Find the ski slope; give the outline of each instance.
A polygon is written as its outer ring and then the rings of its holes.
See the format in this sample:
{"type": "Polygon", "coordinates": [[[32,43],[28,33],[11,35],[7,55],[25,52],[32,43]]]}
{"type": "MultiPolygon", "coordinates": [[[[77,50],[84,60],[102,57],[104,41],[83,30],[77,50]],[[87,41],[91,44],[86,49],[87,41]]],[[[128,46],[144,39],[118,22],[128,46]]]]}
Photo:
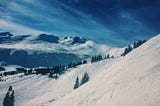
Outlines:
{"type": "Polygon", "coordinates": [[[7,91],[9,86],[12,85],[15,92],[15,106],[159,106],[160,104],[160,58],[160,34],[145,43],[136,49],[134,50],[124,57],[117,58],[104,60],[93,64],[90,63],[83,65],[70,69],[64,74],[60,76],[57,80],[49,78],[46,74],[45,76],[39,75],[35,75],[25,76],[21,78],[4,82],[0,82],[0,104],[2,104],[5,95],[7,91]],[[85,72],[89,72],[90,81],[73,91],[73,88],[77,75],[81,81],[82,76],[85,72]]]}
{"type": "Polygon", "coordinates": [[[103,69],[99,74],[84,85],[58,100],[59,101],[51,102],[49,106],[160,106],[160,35],[157,35],[157,36],[151,39],[145,43],[141,46],[134,50],[126,56],[112,64],[112,66],[108,68],[104,68],[102,64],[97,67],[103,67],[103,69]]]}
{"type": "Polygon", "coordinates": [[[48,75],[33,75],[25,76],[22,78],[12,80],[4,82],[0,82],[0,104],[2,104],[3,100],[4,97],[7,91],[9,86],[12,85],[14,90],[15,90],[15,106],[36,106],[45,105],[51,102],[56,101],[66,95],[73,91],[73,87],[77,76],[78,76],[80,80],[82,76],[85,72],[88,72],[89,74],[90,79],[94,78],[98,73],[102,71],[104,67],[107,68],[111,66],[111,64],[116,60],[114,59],[106,59],[108,60],[99,61],[101,62],[91,64],[91,63],[86,64],[76,67],[78,68],[73,68],[69,69],[66,73],[60,76],[59,77],[57,80],[50,78],[48,78],[48,75]],[[99,66],[104,66],[102,67],[97,67],[99,66]]]}

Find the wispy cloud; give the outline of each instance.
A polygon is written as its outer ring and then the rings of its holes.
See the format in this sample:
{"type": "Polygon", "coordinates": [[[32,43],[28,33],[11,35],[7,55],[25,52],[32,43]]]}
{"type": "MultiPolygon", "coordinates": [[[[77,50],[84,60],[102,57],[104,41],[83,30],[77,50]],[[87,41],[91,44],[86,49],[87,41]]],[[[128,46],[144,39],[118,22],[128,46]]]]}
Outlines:
{"type": "Polygon", "coordinates": [[[0,20],[0,31],[9,31],[13,33],[18,35],[19,34],[35,34],[46,33],[42,31],[41,31],[31,28],[26,27],[18,24],[14,23],[4,20],[0,20]]]}
{"type": "Polygon", "coordinates": [[[153,34],[149,32],[155,32],[147,26],[141,20],[137,18],[137,10],[135,13],[128,10],[122,8],[116,4],[115,6],[109,6],[116,1],[112,0],[107,2],[104,0],[99,1],[95,0],[92,2],[86,1],[86,5],[83,5],[83,0],[4,0],[0,2],[0,30],[6,30],[10,31],[24,34],[33,33],[38,33],[45,32],[54,34],[60,36],[73,35],[80,36],[98,41],[105,42],[112,44],[125,44],[130,42],[131,38],[134,39],[142,38],[144,34],[153,34]],[[136,34],[138,36],[132,36],[136,34]]]}
{"type": "MultiPolygon", "coordinates": [[[[34,2],[32,1],[17,0],[15,1],[8,2],[10,1],[8,1],[7,13],[3,15],[5,18],[5,20],[10,21],[8,24],[12,24],[12,26],[17,26],[12,29],[12,30],[17,31],[19,32],[19,28],[22,27],[24,32],[25,32],[25,28],[26,28],[26,33],[33,28],[34,29],[40,30],[44,32],[54,33],[54,34],[62,36],[63,35],[74,35],[81,36],[93,39],[95,39],[97,35],[98,37],[99,35],[100,39],[105,35],[111,36],[114,32],[113,32],[106,27],[94,20],[90,14],[86,14],[69,6],[64,3],[58,1],[54,1],[54,3],[50,4],[50,2],[39,2],[35,0],[34,2]],[[26,26],[28,26],[27,27],[23,27],[26,26]]],[[[13,27],[9,27],[7,29],[11,28],[13,27]]],[[[34,32],[33,29],[32,32],[34,32]]]]}

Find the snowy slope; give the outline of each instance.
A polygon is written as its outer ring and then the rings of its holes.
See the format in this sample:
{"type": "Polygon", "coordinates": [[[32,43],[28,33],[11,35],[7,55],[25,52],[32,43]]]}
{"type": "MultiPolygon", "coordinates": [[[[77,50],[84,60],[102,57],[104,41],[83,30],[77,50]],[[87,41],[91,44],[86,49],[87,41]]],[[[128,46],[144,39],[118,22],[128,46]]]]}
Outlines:
{"type": "Polygon", "coordinates": [[[74,91],[55,102],[51,102],[49,106],[160,106],[160,35],[157,36],[151,39],[138,48],[134,50],[126,56],[125,57],[120,59],[111,66],[112,67],[106,68],[102,66],[104,65],[100,65],[97,67],[103,67],[103,71],[100,72],[96,77],[92,79],[87,83],[74,91]]]}
{"type": "Polygon", "coordinates": [[[72,69],[61,76],[57,80],[53,79],[50,79],[46,76],[36,75],[26,76],[22,78],[0,83],[0,104],[2,104],[5,95],[9,86],[12,85],[15,92],[15,106],[65,106],[108,106],[157,106],[160,104],[159,100],[160,92],[159,87],[160,79],[159,74],[160,76],[160,62],[159,58],[160,50],[160,35],[154,38],[153,38],[135,50],[134,50],[125,57],[114,59],[105,60],[95,63],[82,65],[76,68],[72,68],[72,69]],[[90,81],[76,90],[73,90],[73,86],[75,82],[77,75],[81,79],[84,72],[88,72],[90,77],[90,81]]]}
{"type": "Polygon", "coordinates": [[[15,106],[38,106],[42,104],[47,104],[51,102],[52,101],[56,101],[66,95],[73,91],[73,87],[77,76],[81,79],[82,75],[86,72],[90,73],[89,74],[90,79],[94,78],[97,74],[97,73],[101,72],[104,68],[105,67],[106,69],[111,66],[112,63],[114,63],[115,59],[107,59],[109,60],[104,60],[97,63],[89,64],[82,65],[76,68],[69,69],[66,73],[60,76],[57,80],[50,78],[49,79],[47,75],[43,76],[41,75],[37,75],[25,76],[19,79],[16,79],[5,82],[0,82],[0,104],[2,104],[3,100],[4,97],[8,89],[9,85],[12,85],[14,90],[15,90],[15,106]],[[97,67],[99,66],[104,66],[102,67],[97,67]]]}
{"type": "MultiPolygon", "coordinates": [[[[12,85],[15,92],[15,106],[159,106],[160,104],[160,84],[159,86],[160,80],[160,62],[159,58],[160,50],[160,34],[145,43],[141,46],[134,50],[126,56],[118,58],[105,60],[95,63],[82,65],[75,68],[70,69],[69,71],[62,75],[57,80],[48,78],[48,76],[34,75],[29,76],[25,76],[21,78],[0,83],[0,104],[2,104],[5,95],[8,89],[9,85],[12,85]],[[86,72],[88,72],[90,77],[90,81],[76,90],[72,90],[77,76],[81,79],[82,75],[86,72]]],[[[88,43],[93,45],[92,41],[88,43]]],[[[115,50],[114,52],[119,52],[115,50]]],[[[80,45],[83,46],[83,44],[80,45]]]]}

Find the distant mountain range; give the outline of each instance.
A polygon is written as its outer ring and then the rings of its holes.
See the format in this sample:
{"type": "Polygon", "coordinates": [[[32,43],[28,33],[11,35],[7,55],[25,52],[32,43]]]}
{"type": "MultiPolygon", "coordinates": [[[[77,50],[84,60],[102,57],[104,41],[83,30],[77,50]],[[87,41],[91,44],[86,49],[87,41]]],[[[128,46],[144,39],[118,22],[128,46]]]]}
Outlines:
{"type": "Polygon", "coordinates": [[[120,56],[120,55],[124,49],[122,48],[116,47],[112,47],[107,45],[101,44],[96,43],[96,42],[79,37],[75,36],[65,37],[59,37],[52,35],[45,34],[35,35],[13,35],[12,33],[8,32],[1,32],[0,35],[0,61],[6,62],[7,64],[14,65],[19,65],[25,67],[40,67],[38,66],[47,67],[51,67],[59,64],[64,65],[73,62],[79,61],[83,59],[88,59],[92,56],[100,54],[104,56],[109,53],[111,55],[116,56],[120,56]]]}

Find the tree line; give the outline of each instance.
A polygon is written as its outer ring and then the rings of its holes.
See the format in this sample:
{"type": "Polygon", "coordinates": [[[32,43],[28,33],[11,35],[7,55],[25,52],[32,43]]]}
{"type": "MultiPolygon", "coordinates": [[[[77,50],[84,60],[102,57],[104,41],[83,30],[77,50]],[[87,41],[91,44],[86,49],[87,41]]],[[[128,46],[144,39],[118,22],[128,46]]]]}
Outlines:
{"type": "Polygon", "coordinates": [[[125,56],[126,55],[133,50],[140,46],[147,41],[145,40],[139,40],[136,42],[134,42],[133,46],[129,45],[126,47],[124,51],[121,55],[121,56],[125,56]]]}
{"type": "Polygon", "coordinates": [[[105,59],[114,58],[114,56],[110,56],[109,54],[105,55],[104,57],[101,55],[96,55],[91,57],[91,63],[97,62],[105,59]]]}
{"type": "MultiPolygon", "coordinates": [[[[39,74],[44,75],[49,74],[49,78],[53,78],[57,79],[59,75],[63,74],[63,72],[64,74],[66,70],[70,68],[74,68],[78,66],[83,64],[87,64],[89,62],[86,60],[82,60],[77,62],[72,62],[67,65],[58,65],[53,67],[49,67],[33,68],[26,68],[20,67],[15,69],[17,70],[10,71],[6,71],[6,73],[4,70],[6,69],[2,67],[0,69],[3,70],[3,72],[0,73],[0,75],[1,77],[10,75],[14,75],[20,73],[24,73],[24,75],[29,75],[34,74],[38,75],[39,74]]],[[[111,56],[108,54],[103,57],[102,55],[96,55],[91,57],[91,63],[97,62],[105,59],[112,58],[114,57],[112,56],[111,56]]]]}
{"type": "Polygon", "coordinates": [[[64,73],[68,68],[74,68],[78,66],[83,64],[87,64],[87,60],[81,60],[83,61],[73,62],[72,62],[67,65],[59,65],[52,67],[38,68],[31,69],[33,68],[29,69],[25,68],[17,68],[15,69],[19,72],[22,72],[26,75],[36,74],[37,75],[39,74],[44,75],[49,74],[49,78],[53,78],[57,79],[58,77],[58,75],[60,75],[64,73]]]}

